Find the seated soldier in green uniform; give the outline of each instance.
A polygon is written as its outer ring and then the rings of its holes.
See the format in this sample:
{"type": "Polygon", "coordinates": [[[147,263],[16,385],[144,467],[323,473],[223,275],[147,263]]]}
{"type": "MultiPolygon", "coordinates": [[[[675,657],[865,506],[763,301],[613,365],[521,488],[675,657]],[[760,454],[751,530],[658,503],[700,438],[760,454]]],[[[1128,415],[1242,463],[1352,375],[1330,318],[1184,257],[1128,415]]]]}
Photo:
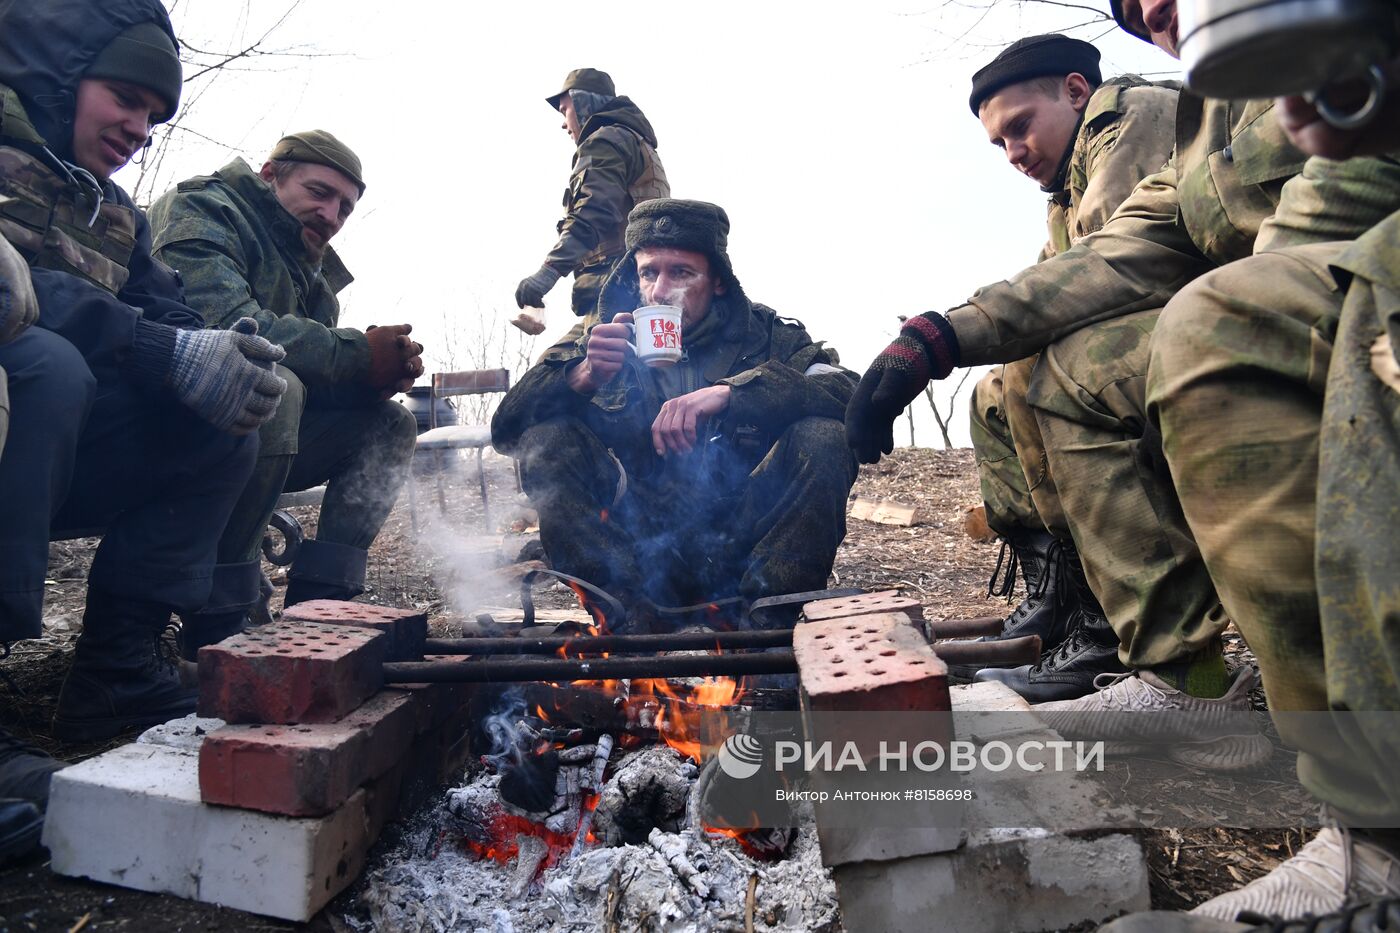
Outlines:
{"type": "MultiPolygon", "coordinates": [[[[973,75],[970,104],[992,142],[1018,171],[1037,182],[1048,195],[1048,241],[1039,258],[1043,260],[1068,250],[1074,242],[1100,229],[1142,178],[1159,170],[1169,158],[1175,139],[1176,85],[1153,84],[1131,75],[1101,81],[1098,50],[1088,42],[1052,34],[1018,39],[973,75]]],[[[1042,663],[1013,670],[988,670],[981,678],[1001,680],[1034,701],[1074,698],[1092,691],[1096,675],[1124,670],[1117,657],[1119,641],[1087,582],[1054,482],[1035,413],[1025,397],[1040,354],[993,368],[974,389],[970,424],[988,522],[1014,554],[1000,592],[1009,594],[1019,566],[1027,595],[1006,620],[999,639],[1035,634],[1042,639],[1042,663]]]]}
{"type": "MultiPolygon", "coordinates": [[[[839,421],[856,379],[839,366],[835,352],[812,340],[801,325],[747,299],[727,255],[728,219],[723,209],[705,202],[655,199],[633,208],[625,231],[626,252],[609,279],[581,337],[556,343],[505,397],[492,423],[494,446],[522,461],[525,490],[539,511],[542,544],[554,568],[597,584],[624,602],[628,631],[660,626],[654,607],[688,605],[736,595],[749,599],[824,588],[845,530],[846,501],[857,472],[839,421]],[[652,368],[641,364],[629,348],[630,311],[665,302],[682,307],[681,341],[685,353],[672,367],[652,368]]],[[[753,620],[760,626],[792,625],[793,613],[778,613],[753,620]]]]}
{"type": "Polygon", "coordinates": [[[327,483],[315,539],[304,542],[290,568],[285,605],[316,598],[350,599],[363,590],[367,553],[405,481],[416,438],[415,418],[389,396],[410,387],[423,370],[420,345],[411,340],[409,324],[359,330],[340,326],[337,293],[353,280],[330,244],[366,190],[358,156],[334,136],[320,130],[290,134],[278,142],[259,172],[238,158],[215,173],[184,181],[153,204],[150,214],[156,255],[182,274],[187,302],[214,328],[225,328],[244,316],[257,320],[262,332],[287,351],[278,370],[289,385],[275,418],[261,429],[258,465],[220,541],[216,596],[199,615],[185,617],[184,650],[189,654],[242,628],[259,594],[259,546],[279,494],[327,483]]]}

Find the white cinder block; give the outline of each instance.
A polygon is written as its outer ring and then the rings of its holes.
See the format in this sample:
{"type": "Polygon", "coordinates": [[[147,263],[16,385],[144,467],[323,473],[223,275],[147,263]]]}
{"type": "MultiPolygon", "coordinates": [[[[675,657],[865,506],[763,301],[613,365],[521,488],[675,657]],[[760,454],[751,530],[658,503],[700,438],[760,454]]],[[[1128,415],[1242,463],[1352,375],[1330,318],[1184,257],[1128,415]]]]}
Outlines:
{"type": "Polygon", "coordinates": [[[306,921],[358,875],[369,845],[364,790],[357,791],[343,806],[325,817],[296,819],[203,804],[200,799],[197,755],[164,745],[130,744],[70,767],[55,775],[43,834],[55,872],[141,890],[170,894],[293,921],[306,921]]]}

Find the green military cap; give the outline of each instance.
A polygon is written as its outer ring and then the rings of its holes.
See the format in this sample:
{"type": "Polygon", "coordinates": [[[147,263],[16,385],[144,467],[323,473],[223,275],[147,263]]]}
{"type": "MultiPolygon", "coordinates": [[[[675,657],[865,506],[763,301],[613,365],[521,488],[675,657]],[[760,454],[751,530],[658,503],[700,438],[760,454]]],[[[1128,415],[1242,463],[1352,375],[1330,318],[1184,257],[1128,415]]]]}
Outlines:
{"type": "Polygon", "coordinates": [[[969,103],[974,116],[979,115],[981,104],[1001,90],[1014,84],[1040,77],[1053,76],[1059,77],[1074,73],[1082,74],[1093,85],[1101,84],[1100,54],[1096,47],[1087,42],[1058,34],[1048,34],[1023,38],[1011,44],[973,75],[969,103]]]}
{"type": "Polygon", "coordinates": [[[329,166],[339,171],[354,183],[362,196],[366,187],[362,177],[360,158],[347,146],[330,133],[323,130],[312,130],[286,135],[273,148],[270,158],[275,161],[307,162],[329,166]]]}
{"type": "Polygon", "coordinates": [[[149,21],[131,26],[119,33],[99,54],[84,74],[84,78],[122,81],[152,90],[164,99],[167,109],[154,117],[155,122],[167,122],[177,110],[182,88],[182,68],[174,42],[157,22],[149,21]]]}
{"type": "Polygon", "coordinates": [[[617,97],[614,82],[606,72],[590,68],[580,68],[569,72],[560,91],[545,99],[551,108],[557,110],[560,98],[570,90],[576,89],[595,93],[608,97],[617,97]]]}

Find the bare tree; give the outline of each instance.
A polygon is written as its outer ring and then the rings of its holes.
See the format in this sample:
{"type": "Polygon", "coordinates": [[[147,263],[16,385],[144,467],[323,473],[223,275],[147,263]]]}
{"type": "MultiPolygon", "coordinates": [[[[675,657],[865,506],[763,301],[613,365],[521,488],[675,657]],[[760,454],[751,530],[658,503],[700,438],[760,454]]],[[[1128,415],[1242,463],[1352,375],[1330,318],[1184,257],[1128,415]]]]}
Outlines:
{"type": "MultiPolygon", "coordinates": [[[[505,368],[510,371],[513,383],[534,363],[536,339],[507,324],[509,318],[493,307],[488,310],[482,309],[478,301],[471,310],[461,308],[453,314],[443,310],[441,336],[432,350],[433,359],[446,371],[505,368]]],[[[500,399],[498,395],[468,395],[453,400],[461,418],[472,423],[487,423],[500,399]]]]}
{"type": "Polygon", "coordinates": [[[205,120],[200,104],[207,93],[224,77],[241,73],[294,71],[305,66],[307,60],[338,56],[304,45],[276,46],[276,40],[305,0],[288,0],[271,19],[254,19],[252,0],[236,5],[223,0],[174,0],[168,6],[180,40],[184,79],[181,106],[175,117],[159,129],[138,162],[138,174],[129,191],[136,203],[144,208],[170,181],[162,171],[175,143],[185,137],[194,137],[238,153],[239,147],[220,138],[223,130],[205,120]],[[198,27],[192,23],[195,7],[211,15],[200,18],[198,27]]]}
{"type": "MultiPolygon", "coordinates": [[[[953,445],[949,431],[952,416],[952,412],[956,410],[954,402],[971,374],[972,369],[963,369],[961,377],[948,399],[948,407],[949,413],[946,417],[940,409],[934,394],[934,382],[929,382],[924,389],[924,394],[932,410],[936,422],[942,435],[945,449],[952,449],[953,445]]],[[[911,417],[911,446],[912,444],[912,415],[911,417]]]]}

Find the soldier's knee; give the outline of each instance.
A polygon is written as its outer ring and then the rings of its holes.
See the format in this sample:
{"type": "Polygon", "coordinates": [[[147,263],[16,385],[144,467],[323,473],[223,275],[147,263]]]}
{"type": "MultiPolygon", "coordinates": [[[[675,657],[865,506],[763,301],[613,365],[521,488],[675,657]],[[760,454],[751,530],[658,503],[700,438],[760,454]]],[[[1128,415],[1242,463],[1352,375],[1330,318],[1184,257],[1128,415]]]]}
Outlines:
{"type": "Polygon", "coordinates": [[[380,405],[381,416],[385,426],[383,432],[394,449],[410,455],[416,444],[417,432],[417,420],[409,410],[398,402],[386,401],[380,405]]]}
{"type": "Polygon", "coordinates": [[[82,354],[67,339],[48,331],[33,328],[6,347],[2,361],[8,369],[12,412],[15,422],[30,421],[51,426],[85,419],[96,397],[97,381],[82,354]]]}
{"type": "Polygon", "coordinates": [[[858,468],[846,438],[843,422],[834,418],[806,417],[795,422],[786,429],[779,443],[800,468],[815,468],[836,475],[846,474],[853,483],[858,468]]]}

